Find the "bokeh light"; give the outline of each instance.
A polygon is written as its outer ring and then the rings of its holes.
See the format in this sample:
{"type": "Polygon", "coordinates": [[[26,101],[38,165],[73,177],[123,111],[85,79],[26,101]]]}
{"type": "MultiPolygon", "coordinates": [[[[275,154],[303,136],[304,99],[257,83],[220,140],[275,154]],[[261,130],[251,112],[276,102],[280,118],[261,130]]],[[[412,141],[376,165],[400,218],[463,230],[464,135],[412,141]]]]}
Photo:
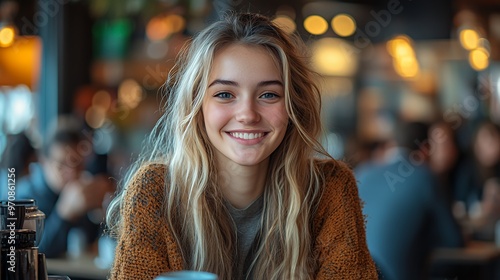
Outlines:
{"type": "Polygon", "coordinates": [[[479,39],[480,39],[479,35],[475,30],[471,29],[463,29],[462,31],[461,29],[459,36],[461,45],[467,50],[471,50],[477,48],[479,45],[479,39]]]}
{"type": "Polygon", "coordinates": [[[331,76],[350,76],[354,75],[357,69],[357,57],[353,48],[350,44],[341,39],[335,38],[324,38],[315,42],[313,46],[313,55],[312,60],[317,72],[321,74],[331,76]]]}
{"type": "Polygon", "coordinates": [[[167,37],[171,31],[169,28],[168,24],[160,17],[153,17],[148,23],[146,27],[146,34],[149,39],[153,41],[157,40],[161,40],[167,37]]]}
{"type": "Polygon", "coordinates": [[[317,15],[312,15],[307,17],[304,21],[304,28],[310,33],[314,35],[320,35],[326,32],[328,28],[328,24],[326,20],[322,17],[317,15]]]}
{"type": "Polygon", "coordinates": [[[395,70],[397,74],[404,78],[413,78],[419,75],[420,71],[420,67],[417,59],[413,45],[413,41],[408,36],[404,35],[399,35],[388,41],[386,45],[388,53],[392,56],[393,60],[393,65],[395,70]]]}
{"type": "Polygon", "coordinates": [[[106,91],[105,90],[101,90],[97,92],[96,92],[92,99],[92,106],[96,106],[101,108],[107,111],[111,106],[112,99],[110,94],[106,91]]]}
{"type": "MultiPolygon", "coordinates": [[[[26,85],[19,85],[11,89],[5,96],[6,98],[3,103],[5,111],[3,116],[4,120],[4,131],[10,134],[15,134],[19,133],[28,127],[35,113],[35,104],[33,95],[30,90],[26,85]]],[[[2,104],[0,102],[0,109],[2,104]]],[[[2,92],[0,89],[0,95],[2,92]]]]}
{"type": "Polygon", "coordinates": [[[489,53],[483,48],[479,48],[472,50],[469,54],[469,62],[472,68],[476,70],[476,71],[480,71],[486,69],[489,65],[489,53]]]}
{"type": "Polygon", "coordinates": [[[158,16],[151,18],[146,27],[146,34],[149,40],[153,41],[157,41],[165,39],[169,36],[180,31],[184,30],[186,23],[185,19],[181,16],[176,14],[172,14],[165,16],[158,16]]]}
{"type": "Polygon", "coordinates": [[[186,25],[186,20],[181,16],[177,14],[169,14],[171,15],[167,15],[164,20],[170,25],[173,33],[175,33],[183,31],[186,25]]]}
{"type": "Polygon", "coordinates": [[[143,89],[134,79],[128,79],[123,81],[120,85],[118,89],[118,101],[125,106],[131,109],[136,108],[143,99],[143,89]]]}
{"type": "Polygon", "coordinates": [[[415,57],[413,56],[407,56],[403,57],[400,57],[396,59],[392,60],[396,71],[401,77],[407,78],[411,78],[416,77],[419,73],[419,66],[417,61],[415,57]]]}
{"type": "Polygon", "coordinates": [[[14,41],[16,33],[14,28],[10,26],[6,26],[0,29],[0,47],[8,47],[12,45],[14,41]]]}
{"type": "Polygon", "coordinates": [[[339,14],[333,18],[331,23],[333,31],[340,36],[345,37],[352,35],[355,32],[356,28],[356,23],[354,19],[349,15],[345,14],[339,14]]]}
{"type": "Polygon", "coordinates": [[[400,35],[387,42],[387,49],[390,55],[394,57],[407,56],[414,56],[414,51],[411,45],[412,43],[410,38],[404,35],[400,35]]]}
{"type": "Polygon", "coordinates": [[[87,124],[91,127],[95,129],[99,128],[103,125],[106,118],[106,110],[101,107],[97,106],[92,106],[86,111],[85,115],[85,119],[87,124]]]}

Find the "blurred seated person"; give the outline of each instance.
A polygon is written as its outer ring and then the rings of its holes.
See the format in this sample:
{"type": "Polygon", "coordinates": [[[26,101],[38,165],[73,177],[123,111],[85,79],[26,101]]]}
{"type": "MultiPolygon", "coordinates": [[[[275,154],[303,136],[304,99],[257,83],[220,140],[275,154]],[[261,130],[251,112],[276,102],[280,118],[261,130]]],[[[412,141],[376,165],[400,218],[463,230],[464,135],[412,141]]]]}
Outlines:
{"type": "Polygon", "coordinates": [[[470,218],[474,218],[480,210],[480,203],[483,198],[483,192],[487,180],[500,177],[500,128],[494,123],[490,121],[482,121],[479,125],[472,141],[472,154],[471,158],[461,169],[459,173],[457,191],[455,196],[455,200],[466,207],[464,212],[468,214],[470,218]]]}
{"type": "Polygon", "coordinates": [[[60,257],[66,252],[68,232],[74,228],[79,228],[84,234],[86,240],[89,244],[95,241],[100,232],[100,224],[103,220],[103,216],[96,215],[102,207],[108,193],[113,192],[113,186],[107,176],[103,174],[94,176],[84,170],[86,157],[91,154],[92,143],[83,137],[80,126],[70,123],[66,123],[58,126],[55,131],[43,147],[39,162],[30,164],[30,174],[17,182],[16,191],[16,199],[31,198],[35,199],[40,210],[46,214],[44,233],[39,246],[40,252],[45,253],[47,257],[60,257]]]}
{"type": "Polygon", "coordinates": [[[490,178],[485,183],[482,200],[479,204],[479,208],[476,216],[471,217],[469,224],[473,239],[487,241],[495,241],[495,231],[496,223],[500,221],[500,178],[490,178]]]}
{"type": "Polygon", "coordinates": [[[462,160],[461,153],[455,132],[447,122],[437,122],[431,126],[428,137],[430,146],[429,155],[429,165],[432,171],[436,176],[438,181],[438,185],[441,191],[450,205],[453,205],[453,199],[457,184],[457,174],[462,160]]]}
{"type": "Polygon", "coordinates": [[[438,189],[436,179],[428,166],[427,159],[428,147],[426,143],[428,126],[423,123],[401,123],[395,130],[395,138],[382,155],[371,161],[359,165],[355,170],[355,175],[358,182],[359,194],[364,204],[363,211],[367,218],[367,225],[366,229],[368,248],[382,275],[382,279],[390,280],[395,279],[423,279],[427,276],[429,267],[428,259],[433,249],[439,247],[458,247],[463,246],[463,240],[459,226],[455,221],[450,209],[438,189]]]}
{"type": "MultiPolygon", "coordinates": [[[[7,135],[7,142],[4,150],[2,156],[1,164],[2,172],[6,171],[8,169],[14,168],[17,179],[21,178],[29,173],[29,166],[31,163],[36,161],[36,152],[30,140],[27,135],[23,132],[17,134],[7,135]]],[[[2,198],[5,196],[2,192],[2,198]]],[[[3,188],[1,191],[4,192],[3,188]]]]}
{"type": "MultiPolygon", "coordinates": [[[[36,160],[36,152],[30,140],[24,132],[16,134],[11,134],[6,136],[6,142],[3,150],[0,149],[1,158],[0,163],[0,178],[7,178],[8,174],[8,171],[14,169],[15,179],[18,180],[29,173],[29,165],[36,160]]],[[[8,197],[8,188],[2,186],[0,189],[0,199],[5,201],[8,197]]]]}

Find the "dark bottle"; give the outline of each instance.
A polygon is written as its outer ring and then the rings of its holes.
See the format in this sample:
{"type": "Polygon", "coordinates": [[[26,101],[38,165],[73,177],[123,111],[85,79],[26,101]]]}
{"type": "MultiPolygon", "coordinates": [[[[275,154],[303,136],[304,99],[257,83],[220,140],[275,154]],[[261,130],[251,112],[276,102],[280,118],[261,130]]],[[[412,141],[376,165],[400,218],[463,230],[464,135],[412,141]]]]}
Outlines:
{"type": "Polygon", "coordinates": [[[5,280],[38,280],[38,248],[35,247],[36,233],[34,230],[24,229],[18,229],[14,230],[0,230],[1,242],[0,267],[0,279],[5,280]]]}

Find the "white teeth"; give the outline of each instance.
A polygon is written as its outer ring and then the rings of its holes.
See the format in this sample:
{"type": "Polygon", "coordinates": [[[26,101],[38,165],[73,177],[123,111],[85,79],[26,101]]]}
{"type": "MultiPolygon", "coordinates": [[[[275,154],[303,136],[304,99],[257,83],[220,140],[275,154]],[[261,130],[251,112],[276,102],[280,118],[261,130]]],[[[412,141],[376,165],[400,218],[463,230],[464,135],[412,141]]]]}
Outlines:
{"type": "Polygon", "coordinates": [[[258,138],[263,137],[264,133],[230,133],[233,137],[243,139],[249,139],[249,140],[258,138]]]}

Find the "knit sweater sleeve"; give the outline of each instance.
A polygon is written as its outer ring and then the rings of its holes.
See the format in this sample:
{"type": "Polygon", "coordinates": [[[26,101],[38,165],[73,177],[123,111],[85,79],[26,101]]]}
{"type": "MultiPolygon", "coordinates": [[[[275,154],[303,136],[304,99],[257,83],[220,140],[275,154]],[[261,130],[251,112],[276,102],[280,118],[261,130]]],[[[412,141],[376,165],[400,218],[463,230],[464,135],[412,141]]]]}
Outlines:
{"type": "Polygon", "coordinates": [[[333,160],[323,164],[325,175],[325,185],[315,218],[314,231],[316,235],[315,246],[318,268],[316,280],[348,279],[377,279],[378,277],[375,265],[367,248],[365,232],[365,225],[355,179],[352,172],[345,164],[333,160]]]}
{"type": "Polygon", "coordinates": [[[122,220],[121,231],[115,254],[115,261],[111,273],[111,279],[123,280],[128,279],[152,279],[162,273],[181,269],[182,259],[171,233],[167,230],[167,226],[162,214],[163,208],[165,167],[161,165],[149,165],[139,169],[129,185],[126,191],[121,210],[122,220]]]}

